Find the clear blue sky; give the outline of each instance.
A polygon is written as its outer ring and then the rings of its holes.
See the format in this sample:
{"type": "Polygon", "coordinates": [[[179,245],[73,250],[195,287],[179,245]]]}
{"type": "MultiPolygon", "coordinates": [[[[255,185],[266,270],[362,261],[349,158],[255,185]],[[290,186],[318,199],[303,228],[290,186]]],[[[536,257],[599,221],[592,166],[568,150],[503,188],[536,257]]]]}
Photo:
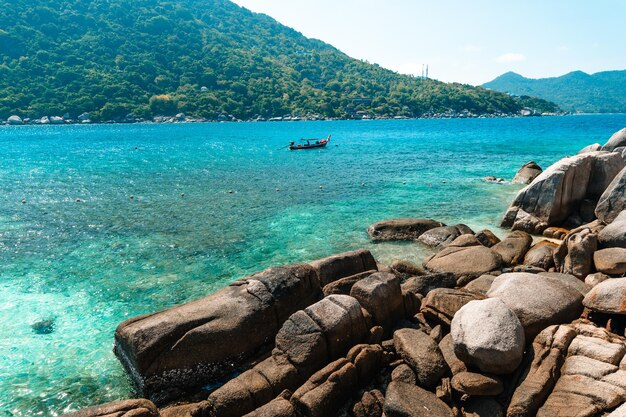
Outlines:
{"type": "Polygon", "coordinates": [[[253,11],[268,14],[280,22],[301,32],[306,36],[323,40],[353,57],[365,60],[402,73],[419,74],[423,64],[429,63],[431,78],[477,84],[486,82],[507,71],[514,71],[531,78],[558,76],[574,70],[582,70],[589,73],[608,70],[626,69],[626,0],[538,0],[508,1],[394,0],[381,1],[365,0],[235,0],[236,3],[253,11]]]}

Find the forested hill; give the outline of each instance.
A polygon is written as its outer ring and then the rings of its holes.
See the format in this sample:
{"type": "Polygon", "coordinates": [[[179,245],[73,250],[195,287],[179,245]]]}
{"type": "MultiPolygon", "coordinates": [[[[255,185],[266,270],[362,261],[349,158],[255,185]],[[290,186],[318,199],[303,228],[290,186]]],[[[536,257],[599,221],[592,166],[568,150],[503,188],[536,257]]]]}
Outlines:
{"type": "Polygon", "coordinates": [[[513,72],[506,73],[483,86],[495,90],[521,95],[533,95],[556,103],[565,110],[577,112],[606,113],[626,113],[626,70],[599,72],[591,75],[580,71],[572,72],[559,77],[538,79],[530,79],[513,72]]]}
{"type": "Polygon", "coordinates": [[[73,117],[88,111],[94,120],[116,120],[130,114],[139,118],[183,113],[213,119],[223,113],[242,118],[319,114],[324,117],[349,117],[360,111],[375,116],[418,116],[428,112],[460,111],[467,110],[474,113],[516,113],[525,105],[538,106],[540,111],[553,111],[554,106],[547,102],[527,99],[523,102],[508,95],[460,84],[448,84],[406,76],[351,58],[323,42],[310,39],[264,15],[256,14],[225,0],[0,0],[0,119],[13,114],[30,118],[69,113],[73,117]]]}

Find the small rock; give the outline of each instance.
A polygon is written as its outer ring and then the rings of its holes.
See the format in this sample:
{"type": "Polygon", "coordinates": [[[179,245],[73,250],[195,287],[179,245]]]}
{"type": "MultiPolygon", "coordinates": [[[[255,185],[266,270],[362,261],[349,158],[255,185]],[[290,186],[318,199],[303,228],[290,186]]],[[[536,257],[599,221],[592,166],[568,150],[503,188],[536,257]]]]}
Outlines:
{"type": "Polygon", "coordinates": [[[505,264],[511,266],[522,262],[526,253],[529,249],[532,243],[532,238],[528,233],[521,231],[514,231],[498,244],[494,245],[491,249],[500,255],[505,264]]]}
{"type": "Polygon", "coordinates": [[[432,247],[443,248],[447,246],[458,237],[464,234],[473,234],[473,232],[468,226],[461,224],[453,226],[442,226],[431,229],[423,233],[418,239],[421,243],[432,247]]]}
{"type": "Polygon", "coordinates": [[[452,387],[459,392],[471,396],[495,396],[501,394],[503,390],[503,385],[502,380],[493,376],[489,376],[471,372],[462,372],[453,376],[451,382],[452,387]]]}
{"type": "Polygon", "coordinates": [[[398,381],[414,385],[418,384],[417,383],[417,378],[414,371],[406,364],[404,363],[394,368],[391,374],[391,381],[398,381]]]}
{"type": "Polygon", "coordinates": [[[46,319],[32,324],[31,327],[34,333],[43,335],[44,334],[50,334],[54,332],[55,324],[54,320],[50,319],[46,319]]]}
{"type": "Polygon", "coordinates": [[[466,291],[482,295],[486,295],[496,277],[492,275],[484,274],[486,275],[482,275],[469,283],[464,287],[463,287],[466,291]]]}
{"type": "Polygon", "coordinates": [[[595,273],[593,274],[589,274],[585,279],[584,283],[590,287],[593,287],[604,281],[611,278],[607,275],[602,273],[595,273]]]}
{"type": "Polygon", "coordinates": [[[475,234],[475,236],[482,245],[486,247],[493,247],[493,246],[501,241],[494,233],[487,229],[485,229],[475,234]]]}
{"type": "Polygon", "coordinates": [[[555,250],[559,247],[556,243],[546,240],[542,240],[530,248],[524,257],[523,264],[525,265],[537,267],[541,268],[547,271],[554,266],[554,261],[553,257],[555,250]]]}

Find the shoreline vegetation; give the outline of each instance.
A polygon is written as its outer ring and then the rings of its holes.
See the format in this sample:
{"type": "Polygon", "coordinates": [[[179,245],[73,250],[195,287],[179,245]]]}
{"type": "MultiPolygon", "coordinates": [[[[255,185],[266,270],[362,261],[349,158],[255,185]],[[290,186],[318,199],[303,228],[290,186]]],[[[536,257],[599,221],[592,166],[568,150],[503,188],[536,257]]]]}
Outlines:
{"type": "Polygon", "coordinates": [[[180,113],[174,116],[156,116],[151,119],[134,118],[130,116],[122,119],[99,121],[92,121],[89,113],[84,113],[74,118],[68,115],[60,116],[46,116],[39,118],[22,118],[16,115],[11,116],[6,120],[0,121],[0,125],[18,126],[23,125],[65,125],[88,124],[151,124],[174,123],[204,123],[227,122],[274,122],[323,121],[350,120],[407,120],[430,119],[483,118],[505,118],[562,116],[571,115],[571,112],[538,112],[531,109],[525,109],[517,113],[493,113],[477,114],[467,111],[461,112],[451,111],[440,113],[427,113],[417,117],[401,116],[372,116],[368,114],[359,114],[349,118],[325,117],[320,115],[302,116],[293,116],[289,115],[267,118],[259,116],[247,119],[239,119],[229,114],[221,114],[217,117],[212,119],[193,117],[180,113]]]}
{"type": "Polygon", "coordinates": [[[69,416],[78,417],[124,416],[143,417],[319,417],[325,416],[390,417],[422,415],[425,408],[436,417],[506,416],[513,417],[564,415],[618,417],[626,410],[626,134],[626,128],[615,133],[604,145],[592,144],[544,169],[529,161],[519,170],[513,181],[524,184],[504,216],[501,226],[512,229],[502,240],[489,230],[473,231],[464,224],[446,225],[433,219],[401,218],[378,221],[366,230],[372,241],[401,241],[438,250],[419,265],[399,259],[387,265],[378,262],[367,249],[347,252],[306,263],[274,267],[237,280],[225,288],[203,298],[122,322],[115,331],[114,352],[130,376],[141,399],[124,400],[84,409],[69,416]]]}

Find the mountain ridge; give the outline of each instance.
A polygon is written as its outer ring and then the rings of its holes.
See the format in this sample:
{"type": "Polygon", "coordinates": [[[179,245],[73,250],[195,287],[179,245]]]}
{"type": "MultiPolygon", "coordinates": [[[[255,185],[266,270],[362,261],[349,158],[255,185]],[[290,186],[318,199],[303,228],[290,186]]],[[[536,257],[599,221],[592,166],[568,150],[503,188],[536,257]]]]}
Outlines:
{"type": "Polygon", "coordinates": [[[626,70],[617,70],[605,71],[589,74],[579,70],[575,70],[560,76],[535,79],[526,77],[511,71],[503,74],[482,86],[493,90],[516,95],[531,95],[554,102],[564,109],[573,112],[606,113],[626,113],[626,70]]]}
{"type": "Polygon", "coordinates": [[[123,120],[129,115],[138,119],[149,119],[159,115],[171,116],[179,112],[212,120],[226,114],[242,119],[291,115],[318,115],[331,118],[348,118],[363,114],[379,117],[416,117],[436,112],[468,112],[474,114],[516,114],[524,107],[534,107],[541,112],[557,110],[552,103],[530,98],[520,99],[478,87],[401,75],[373,64],[351,58],[331,45],[309,38],[263,14],[254,13],[227,0],[57,0],[41,0],[34,5],[28,0],[0,0],[0,50],[5,51],[0,61],[0,119],[13,114],[29,118],[66,114],[74,117],[87,111],[94,120],[123,120]]]}

